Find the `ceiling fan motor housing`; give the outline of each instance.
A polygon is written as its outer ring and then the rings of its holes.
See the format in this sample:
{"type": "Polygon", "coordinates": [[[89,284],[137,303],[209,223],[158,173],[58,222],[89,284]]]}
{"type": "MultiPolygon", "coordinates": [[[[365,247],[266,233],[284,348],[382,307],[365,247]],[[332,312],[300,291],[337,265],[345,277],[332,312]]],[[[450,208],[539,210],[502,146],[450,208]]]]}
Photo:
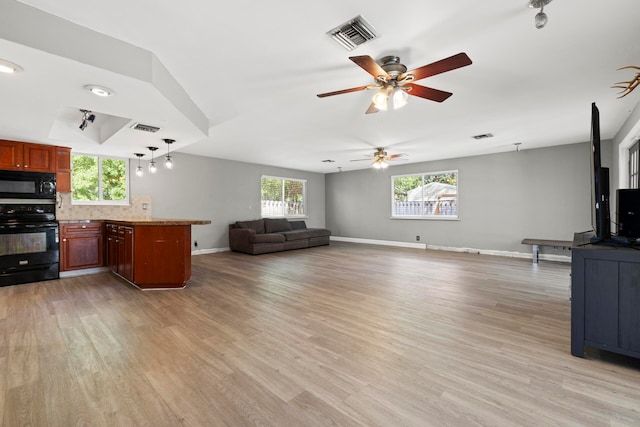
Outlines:
{"type": "Polygon", "coordinates": [[[385,56],[380,60],[381,64],[381,68],[387,72],[390,76],[395,77],[407,71],[407,67],[400,63],[400,58],[396,56],[385,56]]]}

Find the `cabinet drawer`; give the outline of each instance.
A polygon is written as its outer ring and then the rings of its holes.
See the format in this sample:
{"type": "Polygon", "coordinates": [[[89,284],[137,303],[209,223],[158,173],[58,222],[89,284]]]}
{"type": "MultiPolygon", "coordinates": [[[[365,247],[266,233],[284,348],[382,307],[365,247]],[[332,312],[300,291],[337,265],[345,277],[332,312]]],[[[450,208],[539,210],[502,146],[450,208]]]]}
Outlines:
{"type": "Polygon", "coordinates": [[[78,235],[94,235],[102,233],[102,223],[72,223],[70,224],[61,224],[61,233],[62,237],[70,237],[78,235]]]}

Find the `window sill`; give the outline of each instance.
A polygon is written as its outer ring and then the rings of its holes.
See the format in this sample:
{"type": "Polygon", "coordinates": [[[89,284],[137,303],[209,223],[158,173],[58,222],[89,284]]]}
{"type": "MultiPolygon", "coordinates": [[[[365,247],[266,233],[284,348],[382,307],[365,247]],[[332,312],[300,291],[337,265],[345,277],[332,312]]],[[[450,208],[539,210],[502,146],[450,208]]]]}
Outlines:
{"type": "Polygon", "coordinates": [[[451,221],[460,221],[459,217],[436,216],[392,216],[388,218],[394,220],[430,220],[451,221]]]}

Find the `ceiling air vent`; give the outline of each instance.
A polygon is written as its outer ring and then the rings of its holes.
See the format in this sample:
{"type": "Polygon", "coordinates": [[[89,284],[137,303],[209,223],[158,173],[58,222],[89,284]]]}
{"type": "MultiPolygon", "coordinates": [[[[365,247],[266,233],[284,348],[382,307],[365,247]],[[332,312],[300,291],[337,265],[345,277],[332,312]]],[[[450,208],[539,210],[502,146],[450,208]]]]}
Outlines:
{"type": "Polygon", "coordinates": [[[483,139],[492,138],[494,134],[488,133],[484,134],[481,134],[472,136],[474,139],[479,140],[483,139]]]}
{"type": "Polygon", "coordinates": [[[130,127],[133,128],[131,129],[137,130],[154,133],[161,129],[160,128],[154,126],[137,123],[136,123],[130,127]]]}
{"type": "Polygon", "coordinates": [[[360,15],[331,30],[326,34],[330,36],[342,46],[350,52],[359,46],[378,37],[372,26],[360,15]]]}

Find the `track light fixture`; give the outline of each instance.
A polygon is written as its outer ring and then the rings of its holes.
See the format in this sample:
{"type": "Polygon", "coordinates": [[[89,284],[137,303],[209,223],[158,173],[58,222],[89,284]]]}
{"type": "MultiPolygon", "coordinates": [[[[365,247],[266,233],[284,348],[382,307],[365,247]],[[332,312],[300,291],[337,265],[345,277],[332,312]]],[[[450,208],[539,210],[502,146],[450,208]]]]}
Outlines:
{"type": "Polygon", "coordinates": [[[546,24],[548,20],[546,13],[544,13],[544,6],[550,3],[553,0],[530,0],[529,7],[532,8],[540,8],[540,11],[536,14],[535,19],[535,28],[539,29],[543,28],[546,24]]]}
{"type": "Polygon", "coordinates": [[[138,177],[142,177],[144,174],[143,169],[140,163],[140,159],[145,155],[142,153],[134,153],[134,155],[138,157],[138,164],[136,168],[136,174],[138,177]]]}
{"type": "Polygon", "coordinates": [[[170,144],[174,143],[176,141],[172,139],[163,139],[163,140],[167,145],[167,153],[164,165],[166,169],[172,169],[173,167],[173,161],[169,151],[170,144]]]}
{"type": "Polygon", "coordinates": [[[150,146],[146,148],[151,151],[151,160],[148,167],[151,174],[156,173],[157,169],[154,159],[154,152],[159,148],[150,146]]]}
{"type": "Polygon", "coordinates": [[[84,131],[88,125],[89,123],[93,123],[95,119],[95,115],[89,110],[82,109],[80,110],[83,114],[82,117],[82,121],[79,127],[80,130],[84,131]]]}

